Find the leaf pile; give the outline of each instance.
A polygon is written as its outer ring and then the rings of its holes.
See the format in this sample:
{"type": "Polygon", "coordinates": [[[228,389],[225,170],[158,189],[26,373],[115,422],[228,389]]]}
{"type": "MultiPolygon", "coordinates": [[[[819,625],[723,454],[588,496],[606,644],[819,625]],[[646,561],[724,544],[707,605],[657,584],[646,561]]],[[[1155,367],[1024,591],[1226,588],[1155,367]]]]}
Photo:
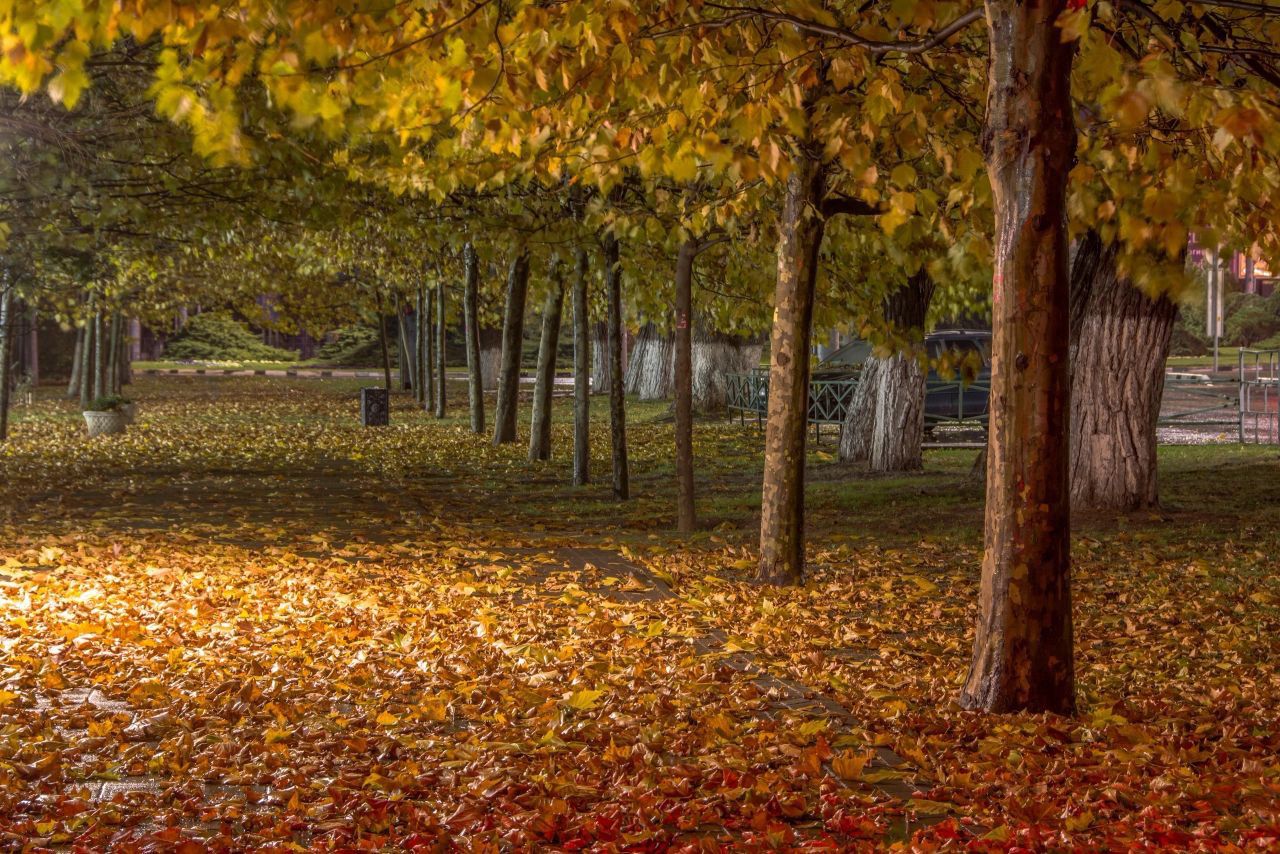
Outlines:
{"type": "MultiPolygon", "coordinates": [[[[0,459],[6,520],[0,527],[0,836],[6,845],[161,850],[398,848],[717,849],[940,847],[1269,849],[1280,843],[1280,599],[1274,526],[1210,538],[1204,528],[1098,525],[1079,538],[1075,555],[1081,712],[1076,718],[972,715],[952,705],[968,660],[978,558],[973,539],[925,527],[907,545],[842,513],[839,529],[826,528],[830,508],[815,507],[814,578],[801,590],[751,587],[750,513],[728,500],[755,476],[757,437],[720,424],[698,428],[718,531],[681,546],[656,529],[668,507],[669,426],[642,419],[630,431],[644,500],[624,506],[562,486],[567,441],[547,467],[522,464],[522,452],[402,409],[388,431],[355,428],[350,390],[341,383],[165,379],[141,383],[142,423],[127,435],[89,442],[60,404],[45,401],[24,414],[0,459]]],[[[866,507],[903,496],[872,483],[854,485],[866,507]]]]}

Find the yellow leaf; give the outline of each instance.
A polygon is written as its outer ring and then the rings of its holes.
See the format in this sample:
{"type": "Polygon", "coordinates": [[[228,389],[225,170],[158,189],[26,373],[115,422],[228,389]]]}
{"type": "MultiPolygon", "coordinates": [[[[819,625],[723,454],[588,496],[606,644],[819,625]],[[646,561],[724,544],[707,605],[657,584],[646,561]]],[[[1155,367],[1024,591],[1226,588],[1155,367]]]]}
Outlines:
{"type": "Polygon", "coordinates": [[[379,725],[384,726],[393,726],[399,722],[399,718],[396,716],[384,711],[379,714],[374,721],[379,725]]]}
{"type": "Polygon", "coordinates": [[[578,710],[588,710],[596,706],[600,698],[605,694],[604,690],[583,689],[573,693],[566,702],[569,707],[578,710]]]}

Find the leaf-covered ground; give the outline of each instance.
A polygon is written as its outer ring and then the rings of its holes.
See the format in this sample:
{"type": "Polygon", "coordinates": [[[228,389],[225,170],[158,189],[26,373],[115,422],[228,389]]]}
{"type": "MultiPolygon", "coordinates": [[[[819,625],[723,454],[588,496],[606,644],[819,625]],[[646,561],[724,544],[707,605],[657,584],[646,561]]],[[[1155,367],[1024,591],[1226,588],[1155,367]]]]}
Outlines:
{"type": "MultiPolygon", "coordinates": [[[[455,418],[441,424],[398,401],[391,429],[356,427],[354,385],[340,381],[166,377],[140,380],[141,422],[125,436],[87,441],[77,414],[52,393],[18,414],[14,440],[0,451],[0,847],[163,851],[340,849],[619,850],[828,847],[1274,850],[1280,840],[1280,451],[1237,447],[1165,449],[1163,514],[1078,520],[1075,552],[1081,714],[1074,718],[973,715],[953,706],[970,647],[981,512],[979,491],[966,481],[972,452],[930,452],[925,476],[876,480],[839,466],[822,447],[812,454],[810,584],[793,591],[749,586],[760,452],[755,430],[715,421],[699,425],[701,535],[682,541],[671,533],[670,425],[661,406],[631,407],[635,501],[614,503],[605,484],[568,488],[569,443],[563,416],[552,463],[529,465],[522,446],[494,449],[455,418]]],[[[607,425],[596,423],[595,471],[607,474],[607,425]]]]}

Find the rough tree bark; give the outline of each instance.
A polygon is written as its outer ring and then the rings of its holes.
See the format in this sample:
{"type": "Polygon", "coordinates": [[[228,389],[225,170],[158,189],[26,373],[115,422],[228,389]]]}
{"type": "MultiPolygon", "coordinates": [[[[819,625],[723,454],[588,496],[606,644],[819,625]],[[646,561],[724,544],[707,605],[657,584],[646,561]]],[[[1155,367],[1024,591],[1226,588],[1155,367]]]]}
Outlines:
{"type": "Polygon", "coordinates": [[[470,425],[473,433],[482,434],[485,429],[485,424],[480,337],[478,318],[478,258],[473,243],[467,242],[463,248],[464,271],[464,333],[467,358],[470,425]]]}
{"type": "Polygon", "coordinates": [[[564,292],[563,263],[557,255],[551,260],[548,289],[542,315],[542,323],[533,404],[529,456],[530,461],[549,460],[551,448],[552,404],[564,292]]]}
{"type": "Polygon", "coordinates": [[[707,413],[721,412],[726,408],[728,401],[728,387],[726,378],[729,374],[748,372],[759,366],[763,347],[759,342],[705,329],[695,323],[692,344],[692,384],[693,406],[695,411],[707,413]]]}
{"type": "Polygon", "coordinates": [[[919,362],[924,339],[924,327],[934,288],[932,278],[922,269],[884,299],[885,320],[905,338],[909,349],[884,357],[873,355],[866,360],[854,399],[847,412],[842,430],[839,456],[846,461],[865,461],[872,472],[917,471],[921,469],[924,425],[925,374],[919,362]]]}
{"type": "Polygon", "coordinates": [[[501,356],[493,440],[495,445],[517,441],[517,413],[523,337],[523,322],[526,303],[529,271],[529,257],[527,251],[521,246],[511,263],[507,283],[501,356]]]}
{"type": "Polygon", "coordinates": [[[869,459],[875,425],[876,393],[880,385],[879,374],[883,366],[883,360],[873,357],[866,359],[859,377],[859,381],[842,426],[838,453],[841,460],[848,462],[864,462],[869,459]]]}
{"type": "Polygon", "coordinates": [[[591,343],[588,312],[588,280],[589,258],[586,248],[578,248],[576,252],[573,292],[574,356],[574,430],[573,485],[584,485],[589,482],[590,456],[589,438],[590,416],[590,389],[591,343]]]}
{"type": "Polygon", "coordinates": [[[693,446],[693,360],[692,337],[692,284],[693,270],[699,248],[697,238],[688,238],[680,247],[677,258],[675,279],[674,358],[676,471],[677,477],[677,528],[680,533],[690,533],[696,528],[696,521],[693,446]]]}
{"type": "Polygon", "coordinates": [[[989,87],[983,143],[994,203],[993,367],[986,492],[985,543],[973,661],[959,700],[964,707],[994,712],[1026,711],[1068,713],[1074,710],[1074,672],[1069,563],[1070,519],[1068,465],[1070,413],[1069,358],[1069,287],[1066,221],[1066,190],[1076,139],[1069,88],[1074,44],[1064,43],[1056,24],[1066,0],[986,0],[990,34],[989,87]]]}
{"type": "Polygon", "coordinates": [[[825,171],[820,163],[806,157],[797,160],[786,184],[784,205],[779,223],[778,269],[771,343],[770,382],[766,430],[758,582],[773,584],[800,584],[804,577],[804,475],[810,366],[809,355],[818,255],[825,227],[820,210],[825,188],[825,171]]]}
{"type": "Polygon", "coordinates": [[[446,342],[447,338],[446,319],[446,292],[443,277],[437,285],[436,306],[435,352],[437,373],[434,406],[434,413],[436,418],[445,418],[447,413],[446,386],[447,381],[446,362],[446,342]]]}
{"type": "Polygon", "coordinates": [[[624,379],[624,391],[643,400],[661,400],[670,397],[674,379],[674,344],[672,334],[662,333],[654,323],[646,323],[640,333],[631,352],[624,379]]]}
{"type": "Polygon", "coordinates": [[[627,456],[623,372],[621,297],[621,268],[619,243],[611,233],[604,238],[603,252],[605,269],[605,280],[608,305],[608,333],[610,420],[612,455],[613,493],[616,498],[624,500],[629,498],[629,477],[627,456]]]}
{"type": "Polygon", "coordinates": [[[1156,442],[1166,363],[1178,306],[1164,296],[1155,301],[1117,273],[1115,244],[1106,245],[1092,230],[1081,237],[1074,256],[1071,275],[1072,394],[1070,472],[1071,495],[1073,507],[1128,512],[1158,506],[1156,442]]]}

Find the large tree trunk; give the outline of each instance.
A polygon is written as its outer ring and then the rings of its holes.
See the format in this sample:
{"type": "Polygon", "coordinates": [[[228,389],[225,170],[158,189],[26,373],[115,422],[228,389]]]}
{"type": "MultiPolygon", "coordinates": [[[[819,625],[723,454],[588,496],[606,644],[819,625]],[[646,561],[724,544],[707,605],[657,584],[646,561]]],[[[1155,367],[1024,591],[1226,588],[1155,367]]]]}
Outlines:
{"type": "Polygon", "coordinates": [[[772,335],[768,412],[766,428],[758,582],[774,584],[800,584],[804,579],[804,508],[805,462],[810,366],[809,354],[818,256],[824,229],[820,208],[825,189],[825,171],[820,163],[801,158],[787,180],[784,205],[779,224],[778,267],[772,335]]]}
{"type": "Polygon", "coordinates": [[[986,0],[990,37],[989,85],[984,148],[994,204],[993,360],[985,522],[985,545],[973,661],[959,700],[964,707],[996,712],[1027,711],[1069,713],[1074,710],[1074,670],[1069,566],[1070,506],[1068,473],[1070,412],[1069,357],[1069,289],[1065,194],[1076,141],[1069,88],[1074,44],[1064,43],[1056,24],[1066,0],[986,0]]]}
{"type": "Polygon", "coordinates": [[[763,347],[759,342],[713,331],[708,332],[695,324],[692,342],[692,398],[695,411],[709,413],[722,412],[728,404],[728,375],[748,372],[759,366],[763,347]]]}
{"type": "Polygon", "coordinates": [[[482,327],[479,332],[479,340],[481,345],[480,362],[482,389],[486,391],[494,391],[498,388],[502,357],[502,330],[488,327],[482,327]]]}
{"type": "Polygon", "coordinates": [[[1074,507],[1119,511],[1152,508],[1158,506],[1156,438],[1168,353],[1177,311],[1176,305],[1163,296],[1155,301],[1117,274],[1115,244],[1104,246],[1097,233],[1089,232],[1081,239],[1072,265],[1071,494],[1074,507]]]}
{"type": "Polygon", "coordinates": [[[481,366],[481,346],[478,319],[478,258],[473,244],[467,241],[463,250],[464,272],[464,333],[467,358],[470,425],[473,433],[482,434],[485,429],[484,402],[483,393],[484,387],[481,366]]]}
{"type": "Polygon", "coordinates": [[[77,398],[80,393],[82,360],[86,337],[86,326],[77,326],[72,359],[71,372],[66,394],[67,398],[77,398]]]}
{"type": "Polygon", "coordinates": [[[531,461],[549,459],[551,449],[552,405],[563,301],[563,263],[557,255],[551,262],[548,289],[544,305],[533,404],[529,457],[531,461]]]}
{"type": "Polygon", "coordinates": [[[677,488],[677,528],[680,533],[690,533],[696,528],[696,521],[693,448],[693,377],[692,322],[692,276],[698,250],[698,240],[689,237],[681,246],[677,258],[675,279],[674,368],[675,402],[675,432],[677,488]]]}
{"type": "Polygon", "coordinates": [[[592,357],[591,380],[591,394],[607,394],[610,389],[610,368],[608,338],[608,321],[597,321],[592,331],[592,344],[590,348],[592,357]]]}
{"type": "Polygon", "coordinates": [[[629,498],[629,476],[626,441],[625,405],[623,379],[623,332],[621,310],[621,268],[619,243],[611,233],[604,238],[603,253],[604,257],[606,293],[608,305],[608,333],[610,418],[612,457],[613,491],[615,497],[624,500],[629,498]]]}
{"type": "Polygon", "coordinates": [[[584,485],[589,482],[590,458],[589,436],[590,418],[590,387],[591,343],[588,310],[588,270],[589,258],[586,248],[579,248],[576,253],[576,259],[573,288],[574,356],[574,432],[573,485],[584,485]]]}
{"type": "Polygon", "coordinates": [[[517,441],[517,415],[521,361],[523,345],[523,326],[529,271],[529,259],[527,251],[521,246],[511,264],[507,283],[502,344],[502,352],[497,395],[493,441],[495,445],[517,441]]]}
{"type": "Polygon", "coordinates": [[[924,420],[925,376],[916,353],[897,353],[886,359],[879,373],[879,381],[875,398],[875,414],[868,461],[870,472],[905,472],[921,470],[924,420]]]}
{"type": "Polygon", "coordinates": [[[876,400],[881,384],[879,375],[884,365],[884,360],[871,355],[864,363],[854,395],[847,410],[842,427],[839,446],[839,459],[848,462],[864,462],[869,460],[876,424],[877,405],[876,400]]]}
{"type": "Polygon", "coordinates": [[[434,406],[434,413],[436,418],[445,418],[447,413],[446,388],[447,379],[446,362],[446,340],[447,336],[446,321],[446,292],[444,282],[442,278],[437,287],[436,305],[435,356],[437,370],[434,406]]]}
{"type": "Polygon", "coordinates": [[[640,400],[660,400],[669,398],[673,382],[674,364],[673,339],[671,335],[662,333],[654,323],[645,323],[630,353],[625,375],[624,386],[625,393],[637,396],[640,400]]]}
{"type": "Polygon", "coordinates": [[[0,442],[7,441],[11,382],[11,361],[9,357],[13,335],[12,311],[13,297],[13,288],[9,280],[10,274],[7,270],[0,270],[0,442]]]}
{"type": "Polygon", "coordinates": [[[920,365],[927,316],[934,289],[933,280],[922,268],[886,297],[883,308],[886,322],[903,338],[906,348],[903,352],[884,356],[871,355],[864,364],[858,387],[844,420],[840,446],[840,458],[849,461],[865,461],[874,473],[917,471],[921,469],[924,425],[925,374],[920,365]]]}

